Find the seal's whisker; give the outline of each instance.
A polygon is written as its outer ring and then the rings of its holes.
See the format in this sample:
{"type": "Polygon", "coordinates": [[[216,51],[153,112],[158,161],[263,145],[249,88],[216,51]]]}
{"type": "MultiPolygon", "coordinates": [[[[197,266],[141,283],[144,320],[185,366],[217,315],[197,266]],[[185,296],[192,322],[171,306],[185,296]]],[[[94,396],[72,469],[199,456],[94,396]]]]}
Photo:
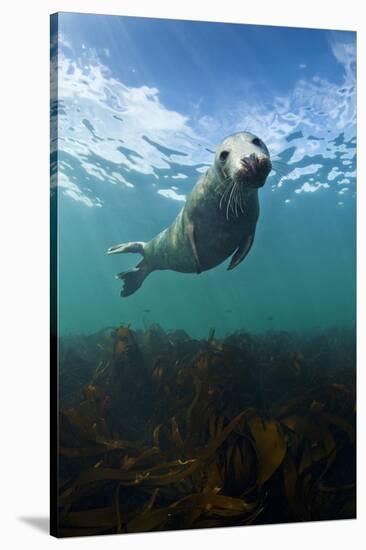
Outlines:
{"type": "Polygon", "coordinates": [[[229,217],[229,215],[228,217],[230,203],[231,193],[230,194],[228,197],[228,199],[226,205],[226,218],[228,221],[229,217]]]}
{"type": "Polygon", "coordinates": [[[238,195],[239,191],[237,183],[236,186],[236,190],[234,196],[235,212],[236,217],[238,217],[238,195]]]}
{"type": "Polygon", "coordinates": [[[223,171],[224,178],[222,178],[222,181],[220,185],[220,189],[222,187],[227,187],[227,181],[232,182],[232,178],[231,177],[227,175],[225,171],[223,171]]]}
{"type": "Polygon", "coordinates": [[[273,181],[273,178],[276,182],[281,180],[283,179],[287,179],[287,174],[279,172],[276,172],[276,174],[271,174],[271,178],[273,181]]]}
{"type": "Polygon", "coordinates": [[[237,184],[237,182],[233,180],[233,184],[232,186],[230,195],[228,201],[226,211],[226,219],[229,220],[229,209],[231,202],[233,194],[234,191],[237,184]]]}
{"type": "Polygon", "coordinates": [[[228,191],[229,186],[227,185],[221,195],[220,202],[220,208],[221,210],[222,203],[225,198],[227,194],[227,189],[228,191]]]}
{"type": "Polygon", "coordinates": [[[272,163],[272,168],[277,172],[288,173],[289,170],[288,165],[277,164],[274,160],[272,163]]]}
{"type": "Polygon", "coordinates": [[[237,183],[235,179],[236,178],[233,178],[234,182],[234,187],[233,185],[232,192],[230,198],[230,210],[231,210],[234,215],[235,213],[235,209],[234,211],[235,203],[235,195],[237,183]]]}
{"type": "Polygon", "coordinates": [[[288,173],[288,167],[286,171],[285,167],[273,165],[272,167],[275,172],[282,173],[288,173]]]}
{"type": "Polygon", "coordinates": [[[230,184],[228,185],[226,185],[224,192],[223,192],[220,200],[219,207],[221,209],[223,202],[230,192],[235,182],[231,179],[229,177],[228,180],[230,179],[230,184]]]}
{"type": "Polygon", "coordinates": [[[228,206],[230,207],[229,211],[231,211],[234,215],[234,195],[236,183],[235,183],[231,193],[230,192],[229,202],[228,206]]]}
{"type": "Polygon", "coordinates": [[[227,195],[228,191],[229,188],[230,190],[230,186],[226,186],[225,190],[224,191],[221,196],[219,205],[219,209],[223,208],[222,207],[222,205],[227,195]]]}
{"type": "Polygon", "coordinates": [[[244,214],[246,205],[245,197],[243,193],[242,192],[240,198],[242,211],[244,214]]]}
{"type": "Polygon", "coordinates": [[[271,159],[272,165],[274,167],[278,167],[287,168],[288,164],[286,163],[284,163],[271,159]]]}
{"type": "Polygon", "coordinates": [[[271,161],[277,164],[282,165],[286,165],[287,163],[282,160],[282,159],[274,157],[271,157],[271,161]]]}
{"type": "Polygon", "coordinates": [[[227,192],[226,192],[222,194],[219,205],[219,208],[221,211],[223,203],[225,203],[225,200],[228,194],[227,192]]]}
{"type": "MultiPolygon", "coordinates": [[[[242,186],[239,184],[238,184],[236,193],[235,198],[236,203],[238,210],[239,208],[241,212],[244,213],[243,207],[242,204],[242,186]]],[[[239,213],[237,210],[237,218],[239,214],[239,213]]]]}
{"type": "Polygon", "coordinates": [[[243,206],[244,197],[243,194],[243,189],[241,185],[239,188],[239,201],[241,212],[244,213],[245,202],[243,206]]]}
{"type": "MultiPolygon", "coordinates": [[[[280,169],[277,167],[273,167],[273,169],[275,173],[286,174],[289,172],[284,170],[285,169],[280,168],[280,169]]],[[[273,174],[274,173],[270,174],[273,175],[273,174]]]]}
{"type": "Polygon", "coordinates": [[[219,188],[221,189],[223,186],[226,190],[228,185],[227,181],[228,182],[232,183],[233,182],[232,178],[231,178],[225,174],[225,177],[223,178],[219,188]]]}
{"type": "Polygon", "coordinates": [[[238,191],[237,196],[237,200],[238,206],[241,212],[242,214],[243,212],[243,211],[241,199],[241,195],[240,191],[238,191]]]}
{"type": "Polygon", "coordinates": [[[275,176],[286,177],[287,175],[287,173],[281,172],[276,170],[276,173],[275,174],[271,174],[271,177],[277,177],[275,176]]]}

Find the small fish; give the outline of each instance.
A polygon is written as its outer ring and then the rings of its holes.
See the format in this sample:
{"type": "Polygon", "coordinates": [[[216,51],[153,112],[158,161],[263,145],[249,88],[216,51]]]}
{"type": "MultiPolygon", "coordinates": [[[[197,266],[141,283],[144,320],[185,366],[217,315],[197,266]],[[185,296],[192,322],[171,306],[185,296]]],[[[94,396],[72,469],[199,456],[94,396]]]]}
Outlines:
{"type": "Polygon", "coordinates": [[[268,316],[267,319],[268,321],[272,321],[275,319],[271,316],[268,316]]]}
{"type": "Polygon", "coordinates": [[[232,313],[232,309],[228,309],[224,311],[226,312],[224,313],[232,313]]]}
{"type": "Polygon", "coordinates": [[[152,311],[149,309],[144,309],[143,311],[142,309],[143,313],[149,313],[152,311]]]}

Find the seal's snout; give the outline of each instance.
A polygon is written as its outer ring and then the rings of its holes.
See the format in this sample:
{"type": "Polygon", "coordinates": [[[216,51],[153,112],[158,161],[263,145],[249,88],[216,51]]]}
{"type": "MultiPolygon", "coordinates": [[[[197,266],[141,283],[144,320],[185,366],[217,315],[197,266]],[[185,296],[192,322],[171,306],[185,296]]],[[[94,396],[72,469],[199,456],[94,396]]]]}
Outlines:
{"type": "Polygon", "coordinates": [[[254,152],[248,156],[246,156],[241,159],[241,163],[244,171],[245,179],[250,186],[258,187],[262,187],[264,184],[266,179],[272,168],[271,160],[267,157],[259,157],[254,152]]]}

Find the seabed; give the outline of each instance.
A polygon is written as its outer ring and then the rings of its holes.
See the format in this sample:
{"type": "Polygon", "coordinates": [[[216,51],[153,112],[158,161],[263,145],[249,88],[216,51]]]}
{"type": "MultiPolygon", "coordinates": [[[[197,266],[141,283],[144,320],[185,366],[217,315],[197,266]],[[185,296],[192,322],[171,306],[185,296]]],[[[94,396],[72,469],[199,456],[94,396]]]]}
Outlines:
{"type": "Polygon", "coordinates": [[[217,339],[213,329],[205,340],[195,340],[182,330],[165,331],[155,324],[145,331],[133,330],[126,326],[105,329],[93,335],[61,338],[59,372],[61,393],[59,447],[59,536],[122,533],[352,518],[356,516],[355,385],[355,331],[335,329],[312,335],[272,332],[256,335],[241,330],[224,339],[217,339]]]}

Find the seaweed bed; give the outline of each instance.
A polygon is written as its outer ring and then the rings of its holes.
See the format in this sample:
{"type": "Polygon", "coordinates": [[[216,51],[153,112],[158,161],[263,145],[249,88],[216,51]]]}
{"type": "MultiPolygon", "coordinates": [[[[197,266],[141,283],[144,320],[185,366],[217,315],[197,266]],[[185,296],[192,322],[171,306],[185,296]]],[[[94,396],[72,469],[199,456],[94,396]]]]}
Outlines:
{"type": "Polygon", "coordinates": [[[355,333],[351,330],[331,330],[315,335],[299,335],[276,331],[256,336],[243,331],[219,341],[211,330],[207,340],[194,340],[183,331],[163,331],[157,324],[144,331],[135,331],[125,326],[101,331],[94,335],[62,338],[59,347],[60,366],[59,500],[58,535],[65,536],[151,531],[316,520],[354,518],[356,513],[355,390],[355,333]]]}

